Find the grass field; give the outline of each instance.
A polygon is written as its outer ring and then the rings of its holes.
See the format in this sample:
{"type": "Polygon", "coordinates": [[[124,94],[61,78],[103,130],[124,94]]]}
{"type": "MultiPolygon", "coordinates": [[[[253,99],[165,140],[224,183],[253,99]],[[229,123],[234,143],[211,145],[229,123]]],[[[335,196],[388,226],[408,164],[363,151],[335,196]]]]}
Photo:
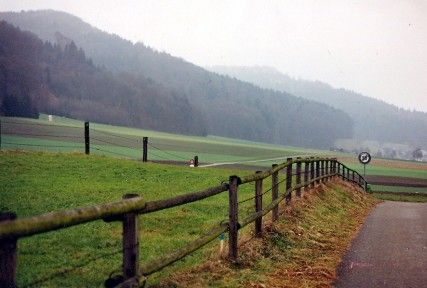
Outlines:
{"type": "MultiPolygon", "coordinates": [[[[80,153],[51,153],[10,151],[0,153],[0,211],[15,211],[20,218],[57,210],[67,209],[119,200],[126,193],[138,193],[148,200],[164,199],[184,193],[195,191],[219,184],[233,174],[241,176],[252,172],[227,169],[199,169],[158,164],[93,155],[87,156],[80,153]]],[[[100,287],[110,272],[120,270],[121,256],[121,227],[119,223],[107,223],[98,221],[19,240],[18,257],[18,287],[100,287]]],[[[228,196],[226,192],[214,197],[183,206],[140,216],[140,258],[144,262],[174,250],[196,238],[213,225],[228,217],[228,196]]],[[[196,265],[211,255],[216,253],[219,241],[214,241],[204,249],[196,252],[182,261],[150,277],[149,283],[153,284],[171,273],[196,265]]],[[[239,187],[239,202],[253,196],[253,185],[247,184],[239,187]]],[[[243,217],[253,211],[253,200],[239,204],[239,217],[243,217]]],[[[264,185],[264,191],[271,187],[267,181],[264,185]]],[[[264,197],[270,199],[268,192],[264,197]]],[[[284,190],[283,183],[279,189],[284,190]]],[[[343,214],[342,219],[348,218],[343,214]]],[[[337,211],[335,208],[329,212],[337,211]]]]}
{"type": "MultiPolygon", "coordinates": [[[[277,145],[213,136],[201,137],[180,135],[153,131],[91,123],[91,145],[95,153],[103,153],[107,155],[126,156],[130,158],[140,158],[142,153],[142,137],[149,137],[149,160],[172,160],[187,161],[197,155],[201,162],[210,163],[249,160],[292,156],[296,155],[323,154],[328,152],[326,151],[307,149],[277,145]],[[105,151],[97,151],[96,148],[101,148],[105,151]]],[[[83,122],[61,117],[55,117],[53,122],[48,122],[43,114],[41,119],[9,118],[2,117],[2,146],[7,149],[16,148],[56,151],[84,151],[83,122]],[[52,147],[68,145],[73,147],[52,147]],[[38,139],[44,139],[41,144],[38,139]]],[[[275,162],[263,163],[269,166],[275,162]]]]}
{"type": "MultiPolygon", "coordinates": [[[[91,154],[104,155],[121,158],[140,159],[142,155],[142,137],[149,136],[149,143],[148,156],[149,160],[167,160],[187,162],[197,154],[201,163],[239,163],[252,166],[269,167],[273,164],[283,162],[288,157],[316,155],[336,157],[351,168],[363,174],[363,166],[359,164],[355,155],[319,150],[285,146],[213,136],[202,137],[181,135],[101,124],[90,123],[91,145],[91,154]],[[253,160],[262,160],[259,162],[249,162],[253,160]]],[[[54,122],[49,122],[47,116],[42,114],[39,119],[16,118],[2,117],[2,149],[19,149],[43,151],[78,152],[84,152],[83,121],[54,116],[54,122]]],[[[374,159],[366,168],[367,175],[376,175],[427,179],[427,163],[400,160],[374,159]]],[[[375,187],[383,192],[385,188],[375,187]]]]}
{"type": "MultiPolygon", "coordinates": [[[[80,154],[52,154],[29,152],[1,152],[0,157],[0,210],[15,211],[20,218],[56,210],[60,210],[119,200],[126,193],[138,193],[148,200],[162,199],[216,185],[227,179],[229,175],[247,173],[233,170],[213,169],[196,169],[148,163],[97,156],[87,156],[80,154]]],[[[25,287],[32,283],[36,286],[53,287],[62,286],[87,287],[100,286],[111,271],[120,268],[121,254],[116,252],[121,250],[121,226],[117,223],[108,224],[98,221],[66,229],[19,240],[19,258],[18,279],[19,287],[25,287]],[[82,268],[77,266],[101,254],[106,254],[105,258],[97,259],[82,268]],[[59,274],[49,279],[52,272],[59,274]],[[39,280],[47,280],[39,283],[33,281],[39,280]]],[[[156,258],[161,253],[166,253],[194,239],[213,225],[226,218],[228,214],[228,195],[224,193],[217,196],[185,206],[140,216],[141,236],[141,257],[142,261],[156,258]]],[[[197,251],[194,255],[179,263],[177,267],[200,261],[203,253],[197,251]]],[[[239,199],[252,196],[253,187],[245,184],[240,190],[239,199]]],[[[246,206],[242,204],[239,211],[243,216],[252,204],[248,202],[246,206]]]]}
{"type": "Polygon", "coordinates": [[[427,188],[411,187],[392,186],[376,185],[371,185],[371,189],[374,191],[381,192],[389,192],[408,193],[415,193],[426,194],[427,196],[427,188]]]}

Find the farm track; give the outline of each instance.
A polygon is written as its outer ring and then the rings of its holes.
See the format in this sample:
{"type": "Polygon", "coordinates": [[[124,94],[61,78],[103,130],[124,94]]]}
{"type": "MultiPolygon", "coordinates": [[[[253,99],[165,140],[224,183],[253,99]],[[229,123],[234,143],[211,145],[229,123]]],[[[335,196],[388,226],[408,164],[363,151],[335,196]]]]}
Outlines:
{"type": "Polygon", "coordinates": [[[427,179],[414,178],[406,177],[382,176],[378,175],[368,175],[367,178],[368,183],[373,185],[394,186],[416,187],[422,188],[426,188],[427,186],[427,179]]]}

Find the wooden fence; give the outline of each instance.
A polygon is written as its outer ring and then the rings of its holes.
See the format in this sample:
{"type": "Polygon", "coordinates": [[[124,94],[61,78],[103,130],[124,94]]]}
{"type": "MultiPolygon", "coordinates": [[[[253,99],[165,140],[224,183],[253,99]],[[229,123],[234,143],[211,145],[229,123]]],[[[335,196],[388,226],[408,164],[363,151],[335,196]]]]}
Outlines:
{"type": "Polygon", "coordinates": [[[282,201],[290,202],[293,196],[293,190],[296,197],[300,197],[303,188],[308,189],[322,182],[329,181],[335,177],[341,177],[345,180],[353,182],[366,190],[367,182],[360,174],[333,158],[311,158],[297,159],[288,158],[286,162],[279,165],[274,164],[271,169],[243,177],[229,176],[229,182],[200,191],[181,195],[173,198],[156,201],[146,201],[137,194],[128,194],[123,196],[123,200],[94,206],[48,213],[27,218],[17,219],[15,213],[9,212],[0,214],[0,287],[16,287],[17,242],[19,238],[26,237],[97,220],[103,220],[107,222],[121,221],[123,229],[122,250],[123,257],[122,276],[109,284],[116,287],[137,287],[143,284],[147,276],[179,260],[205,245],[227,231],[229,236],[228,251],[229,261],[236,261],[238,257],[238,230],[255,221],[255,232],[257,236],[263,232],[262,219],[267,213],[272,212],[272,220],[276,221],[279,216],[278,205],[282,201]],[[184,247],[148,263],[139,263],[138,215],[149,213],[197,201],[222,193],[228,191],[229,197],[229,214],[228,221],[221,222],[199,237],[184,247]],[[248,183],[255,183],[255,191],[254,198],[255,212],[244,219],[239,220],[237,199],[239,186],[248,183]],[[263,194],[262,190],[263,182],[271,176],[271,202],[263,208],[263,194]],[[281,171],[286,173],[285,190],[280,194],[278,176],[281,171]],[[293,185],[292,176],[295,176],[295,185],[293,185]]]}

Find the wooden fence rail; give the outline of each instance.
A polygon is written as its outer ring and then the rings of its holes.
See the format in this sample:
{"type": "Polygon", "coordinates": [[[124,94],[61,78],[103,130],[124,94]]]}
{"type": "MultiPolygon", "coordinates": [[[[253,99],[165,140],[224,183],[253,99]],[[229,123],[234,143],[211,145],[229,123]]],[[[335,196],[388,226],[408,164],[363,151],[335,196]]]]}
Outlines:
{"type": "Polygon", "coordinates": [[[367,182],[360,174],[333,158],[312,158],[299,159],[288,158],[286,162],[279,165],[274,164],[271,169],[242,177],[230,176],[229,182],[200,191],[182,195],[169,199],[154,201],[146,201],[137,194],[126,194],[121,201],[92,206],[49,213],[22,219],[15,219],[14,213],[0,213],[0,287],[16,287],[16,261],[17,257],[16,244],[20,238],[81,224],[101,219],[107,222],[116,221],[121,221],[123,229],[123,275],[117,283],[109,282],[118,287],[133,287],[142,285],[147,276],[179,260],[205,245],[227,231],[229,235],[229,261],[238,261],[238,231],[249,224],[255,222],[255,235],[261,235],[263,230],[262,225],[262,217],[272,211],[272,221],[278,220],[278,205],[284,200],[288,203],[292,198],[292,192],[296,190],[296,197],[301,197],[303,188],[307,189],[322,182],[329,181],[334,177],[340,176],[345,180],[355,183],[366,190],[367,182]],[[139,263],[138,215],[149,213],[201,200],[221,193],[226,191],[229,195],[229,217],[184,247],[148,263],[139,263]],[[238,206],[238,191],[240,186],[247,183],[254,183],[255,191],[254,213],[239,221],[238,206]],[[263,209],[263,180],[271,176],[271,202],[263,209]],[[285,169],[286,177],[284,193],[279,193],[279,173],[285,169]],[[295,177],[295,185],[292,185],[293,174],[295,177]],[[292,165],[296,164],[295,175],[292,165]]]}

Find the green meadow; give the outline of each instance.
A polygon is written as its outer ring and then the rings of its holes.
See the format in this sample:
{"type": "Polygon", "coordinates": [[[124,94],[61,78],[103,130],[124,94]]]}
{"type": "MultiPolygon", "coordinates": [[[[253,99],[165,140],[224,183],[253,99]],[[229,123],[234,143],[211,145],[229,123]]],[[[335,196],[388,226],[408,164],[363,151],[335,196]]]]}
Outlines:
{"type": "MultiPolygon", "coordinates": [[[[217,185],[233,174],[242,176],[249,171],[217,169],[199,169],[158,164],[93,155],[87,156],[80,153],[11,152],[0,152],[0,211],[15,211],[19,218],[31,216],[52,211],[68,209],[120,200],[125,193],[137,193],[148,200],[163,199],[217,185]]],[[[51,287],[88,287],[101,286],[109,273],[120,270],[121,256],[121,223],[105,223],[101,220],[82,225],[21,239],[18,246],[18,287],[36,286],[51,287]]],[[[148,261],[184,245],[197,237],[214,225],[228,217],[228,195],[226,192],[216,196],[190,204],[140,216],[140,261],[148,261]]],[[[202,249],[170,269],[178,269],[201,261],[206,253],[202,249]]],[[[239,191],[239,201],[253,196],[253,185],[242,185],[239,191]]],[[[239,205],[239,213],[242,218],[252,211],[253,201],[248,201],[239,205]]],[[[149,279],[154,281],[169,271],[169,268],[149,279]]],[[[211,246],[218,246],[220,241],[214,241],[211,246]]]]}

